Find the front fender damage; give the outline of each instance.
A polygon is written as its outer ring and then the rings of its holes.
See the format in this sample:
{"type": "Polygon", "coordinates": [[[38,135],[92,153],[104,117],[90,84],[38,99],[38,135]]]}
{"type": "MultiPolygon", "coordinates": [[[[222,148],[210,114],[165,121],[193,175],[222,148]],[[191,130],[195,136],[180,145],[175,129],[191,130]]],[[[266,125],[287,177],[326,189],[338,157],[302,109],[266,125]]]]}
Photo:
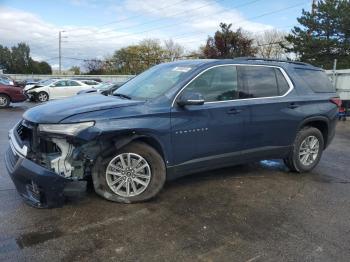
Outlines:
{"type": "Polygon", "coordinates": [[[67,194],[71,196],[86,190],[86,181],[91,181],[91,175],[93,167],[99,157],[105,158],[112,154],[116,149],[121,148],[139,136],[133,132],[128,132],[116,136],[111,134],[97,137],[90,141],[78,137],[58,136],[54,136],[50,134],[38,134],[38,145],[36,151],[30,152],[29,159],[35,162],[52,174],[56,175],[58,179],[51,181],[39,179],[32,183],[32,192],[39,194],[39,189],[53,192],[42,192],[42,195],[50,196],[54,191],[56,196],[55,198],[56,204],[50,200],[50,206],[48,206],[44,203],[32,202],[31,204],[37,207],[55,207],[62,206],[67,194]],[[79,182],[84,183],[85,187],[77,186],[79,182]],[[45,185],[41,184],[44,180],[45,185]]]}

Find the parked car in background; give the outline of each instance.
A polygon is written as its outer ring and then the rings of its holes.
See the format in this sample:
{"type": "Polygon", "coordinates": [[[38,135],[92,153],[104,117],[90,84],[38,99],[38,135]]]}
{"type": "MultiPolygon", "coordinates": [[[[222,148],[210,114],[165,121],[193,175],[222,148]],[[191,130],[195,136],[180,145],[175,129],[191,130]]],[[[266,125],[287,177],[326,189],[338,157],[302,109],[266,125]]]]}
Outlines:
{"type": "Polygon", "coordinates": [[[48,78],[50,79],[45,79],[37,81],[28,81],[25,86],[24,89],[24,91],[26,91],[35,86],[45,86],[52,83],[54,80],[58,80],[58,78],[48,78]]]}
{"type": "Polygon", "coordinates": [[[75,80],[80,80],[78,81],[87,80],[92,80],[100,83],[103,81],[99,78],[91,77],[73,77],[70,79],[75,80]]]}
{"type": "Polygon", "coordinates": [[[15,83],[15,81],[11,78],[5,75],[0,75],[0,84],[7,85],[14,85],[15,83]]]}
{"type": "Polygon", "coordinates": [[[92,87],[95,87],[101,84],[101,83],[94,80],[88,79],[90,80],[78,80],[81,82],[92,87]]]}
{"type": "Polygon", "coordinates": [[[10,145],[5,157],[7,169],[20,195],[33,205],[39,207],[61,206],[64,202],[63,189],[68,182],[92,178],[96,194],[111,201],[126,203],[145,201],[155,196],[162,188],[166,180],[197,172],[268,159],[283,159],[287,167],[294,172],[309,172],[318,164],[323,153],[334,137],[340,100],[323,70],[304,63],[249,58],[218,60],[185,60],[157,65],[142,73],[121,86],[110,96],[93,95],[77,96],[60,101],[53,101],[30,109],[24,113],[23,119],[9,131],[10,145]]]}
{"type": "Polygon", "coordinates": [[[0,108],[4,108],[9,106],[10,104],[11,103],[22,102],[26,100],[28,98],[23,94],[23,90],[22,88],[11,85],[8,85],[0,84],[0,108]]]}
{"type": "Polygon", "coordinates": [[[77,80],[65,79],[51,79],[39,84],[35,85],[31,87],[25,88],[25,94],[32,100],[40,102],[45,102],[51,99],[59,99],[75,95],[82,90],[91,88],[92,87],[82,82],[77,80]]]}
{"type": "Polygon", "coordinates": [[[99,85],[93,88],[84,90],[78,92],[79,96],[81,94],[96,93],[100,93],[104,95],[110,95],[122,85],[124,83],[120,83],[120,82],[118,83],[102,83],[99,85]]]}

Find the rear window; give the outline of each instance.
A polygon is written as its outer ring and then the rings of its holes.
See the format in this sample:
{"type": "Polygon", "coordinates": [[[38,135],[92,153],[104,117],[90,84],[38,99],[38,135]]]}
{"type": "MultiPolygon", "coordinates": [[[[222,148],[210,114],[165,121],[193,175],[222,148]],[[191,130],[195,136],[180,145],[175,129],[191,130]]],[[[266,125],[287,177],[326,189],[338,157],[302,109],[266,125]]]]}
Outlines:
{"type": "Polygon", "coordinates": [[[335,92],[335,90],[325,72],[318,70],[300,69],[296,69],[297,74],[298,74],[305,84],[315,92],[319,93],[326,92],[335,92]]]}

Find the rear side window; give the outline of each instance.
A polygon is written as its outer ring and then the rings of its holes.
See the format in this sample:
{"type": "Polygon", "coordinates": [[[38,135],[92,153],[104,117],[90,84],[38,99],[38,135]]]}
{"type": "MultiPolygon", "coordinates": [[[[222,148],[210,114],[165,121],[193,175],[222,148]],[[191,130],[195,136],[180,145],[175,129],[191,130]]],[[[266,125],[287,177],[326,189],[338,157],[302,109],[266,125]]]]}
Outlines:
{"type": "Polygon", "coordinates": [[[315,92],[319,93],[328,92],[335,92],[335,90],[326,74],[326,73],[320,70],[300,69],[295,69],[297,74],[298,74],[304,83],[315,92]]]}
{"type": "Polygon", "coordinates": [[[68,86],[80,86],[80,84],[78,82],[70,80],[68,80],[67,83],[68,86]]]}
{"type": "Polygon", "coordinates": [[[252,66],[240,66],[239,69],[243,77],[243,80],[247,88],[250,98],[269,97],[278,96],[279,93],[275,71],[274,67],[252,66]]]}

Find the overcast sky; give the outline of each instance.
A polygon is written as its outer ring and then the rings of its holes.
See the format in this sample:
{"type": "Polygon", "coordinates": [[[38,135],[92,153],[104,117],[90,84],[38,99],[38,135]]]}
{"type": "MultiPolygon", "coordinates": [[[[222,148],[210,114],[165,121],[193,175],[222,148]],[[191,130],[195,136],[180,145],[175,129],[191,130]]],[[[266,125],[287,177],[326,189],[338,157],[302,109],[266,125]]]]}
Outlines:
{"type": "Polygon", "coordinates": [[[188,50],[197,50],[199,46],[204,44],[208,35],[212,35],[217,29],[220,22],[232,23],[234,28],[241,27],[246,30],[255,33],[274,28],[288,32],[297,22],[295,18],[299,17],[303,8],[309,10],[312,2],[308,0],[99,0],[57,0],[53,1],[37,0],[0,0],[0,45],[10,46],[23,41],[30,45],[32,57],[38,60],[47,60],[53,67],[57,67],[58,61],[58,32],[64,29],[62,47],[63,67],[67,68],[73,65],[80,65],[80,61],[67,58],[87,59],[92,58],[102,58],[113,53],[118,48],[136,43],[145,38],[171,39],[181,44],[188,50]]]}

